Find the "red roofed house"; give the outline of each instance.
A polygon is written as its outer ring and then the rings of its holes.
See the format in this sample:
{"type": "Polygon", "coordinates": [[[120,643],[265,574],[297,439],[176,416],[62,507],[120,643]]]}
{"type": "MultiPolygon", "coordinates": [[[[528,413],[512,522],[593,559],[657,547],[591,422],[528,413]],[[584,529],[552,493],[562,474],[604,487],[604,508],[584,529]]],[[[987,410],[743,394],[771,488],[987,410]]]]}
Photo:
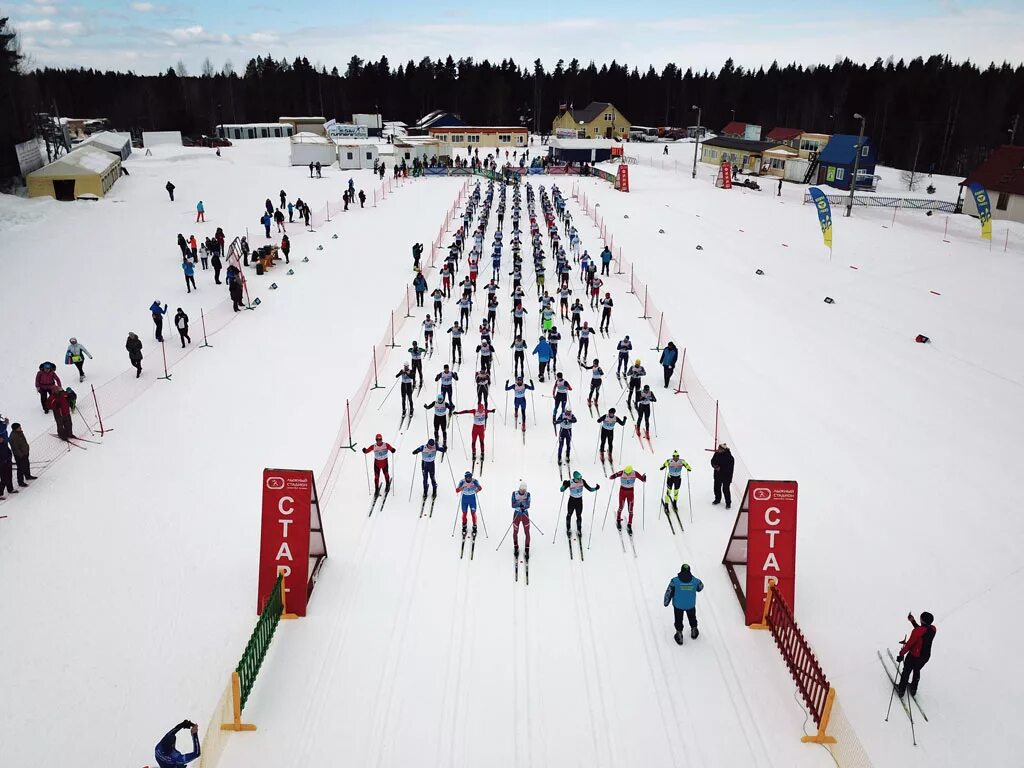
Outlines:
{"type": "Polygon", "coordinates": [[[761,126],[735,121],[731,121],[722,130],[719,135],[726,137],[757,141],[761,141],[761,126]]]}
{"type": "Polygon", "coordinates": [[[781,127],[775,127],[765,136],[766,140],[777,142],[794,148],[799,149],[799,140],[804,132],[802,129],[797,129],[781,127]]]}
{"type": "MultiPolygon", "coordinates": [[[[990,198],[992,218],[1024,223],[1024,146],[1003,145],[994,150],[984,162],[968,175],[961,185],[965,187],[969,182],[977,182],[987,191],[990,198]]],[[[973,196],[968,192],[964,198],[963,212],[973,216],[978,214],[973,196]]]]}

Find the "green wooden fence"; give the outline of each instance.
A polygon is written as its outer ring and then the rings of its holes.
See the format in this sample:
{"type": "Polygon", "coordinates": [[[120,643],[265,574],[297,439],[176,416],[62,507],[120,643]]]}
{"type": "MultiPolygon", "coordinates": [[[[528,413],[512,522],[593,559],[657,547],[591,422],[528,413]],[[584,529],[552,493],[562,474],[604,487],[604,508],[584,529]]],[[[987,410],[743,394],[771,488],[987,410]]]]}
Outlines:
{"type": "Polygon", "coordinates": [[[236,669],[239,676],[241,692],[241,709],[244,709],[263,661],[268,651],[283,611],[283,577],[279,575],[265,603],[259,618],[236,669]]]}

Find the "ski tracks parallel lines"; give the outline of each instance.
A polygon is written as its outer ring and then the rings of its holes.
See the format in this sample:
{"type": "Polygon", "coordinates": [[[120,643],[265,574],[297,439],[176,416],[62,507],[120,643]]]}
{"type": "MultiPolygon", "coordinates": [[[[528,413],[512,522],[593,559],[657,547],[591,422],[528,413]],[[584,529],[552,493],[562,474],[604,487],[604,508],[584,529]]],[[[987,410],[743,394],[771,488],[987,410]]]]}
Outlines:
{"type": "MultiPolygon", "coordinates": [[[[588,664],[583,636],[583,616],[580,608],[581,600],[579,582],[575,569],[575,560],[570,566],[573,595],[572,603],[576,617],[576,631],[579,653],[579,661],[583,668],[584,694],[587,705],[587,712],[590,722],[589,732],[593,743],[594,756],[593,763],[596,767],[602,765],[602,749],[598,741],[598,724],[595,720],[596,713],[594,703],[594,693],[592,689],[591,676],[587,671],[588,664]]],[[[603,731],[607,736],[608,730],[608,723],[602,707],[603,731]]],[[[595,633],[592,624],[588,624],[587,628],[591,636],[595,633]]],[[[595,669],[595,679],[599,671],[595,669]]]]}
{"type": "Polygon", "coordinates": [[[445,685],[440,710],[441,719],[439,724],[437,746],[434,763],[437,768],[450,768],[454,763],[453,759],[458,721],[458,692],[461,675],[463,643],[467,618],[468,588],[468,576],[465,568],[460,568],[454,592],[451,628],[452,633],[449,645],[450,651],[445,667],[444,677],[445,685]],[[448,744],[447,753],[444,747],[446,740],[448,744]],[[450,729],[450,738],[446,735],[450,729]]]}

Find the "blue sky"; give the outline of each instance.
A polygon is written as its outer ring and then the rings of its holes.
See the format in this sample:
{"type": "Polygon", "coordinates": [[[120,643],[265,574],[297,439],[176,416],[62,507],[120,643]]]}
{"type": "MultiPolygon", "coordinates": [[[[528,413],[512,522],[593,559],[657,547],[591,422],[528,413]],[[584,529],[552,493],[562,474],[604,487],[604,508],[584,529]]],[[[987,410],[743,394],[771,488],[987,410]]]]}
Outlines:
{"type": "Polygon", "coordinates": [[[229,60],[240,71],[251,56],[270,53],[276,58],[304,55],[317,64],[343,69],[351,54],[372,60],[386,54],[393,65],[412,59],[468,56],[498,60],[510,56],[523,65],[539,57],[550,67],[559,59],[604,62],[614,59],[644,68],[673,61],[683,67],[718,69],[728,56],[747,68],[779,62],[828,63],[843,55],[864,62],[891,55],[906,58],[940,52],[980,62],[1024,62],[1024,2],[969,0],[861,0],[855,3],[723,2],[698,5],[657,0],[628,4],[618,0],[520,0],[514,3],[419,2],[400,0],[378,3],[328,2],[324,0],[220,0],[216,2],[164,2],[160,0],[21,0],[0,10],[21,33],[22,47],[34,65],[77,66],[157,72],[182,60],[190,72],[198,72],[207,56],[218,70],[229,60]]]}

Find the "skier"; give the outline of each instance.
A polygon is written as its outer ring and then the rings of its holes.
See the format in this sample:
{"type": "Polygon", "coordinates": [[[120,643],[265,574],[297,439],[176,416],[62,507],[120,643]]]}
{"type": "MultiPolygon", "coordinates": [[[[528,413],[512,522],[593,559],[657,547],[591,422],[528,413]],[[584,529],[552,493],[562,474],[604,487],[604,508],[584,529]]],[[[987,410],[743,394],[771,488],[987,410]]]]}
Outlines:
{"type": "Polygon", "coordinates": [[[174,202],[174,191],[176,187],[172,182],[168,180],[165,186],[165,188],[169,195],[170,201],[174,202]]]}
{"type": "Polygon", "coordinates": [[[445,445],[447,442],[447,425],[450,411],[454,409],[453,405],[445,400],[445,394],[439,393],[433,402],[426,403],[423,407],[427,409],[433,408],[434,416],[433,425],[434,435],[434,439],[437,440],[440,432],[443,436],[445,445]]]}
{"type": "Polygon", "coordinates": [[[634,511],[634,488],[637,478],[646,484],[647,479],[646,475],[635,471],[631,465],[626,465],[623,470],[618,471],[609,475],[610,481],[621,477],[616,520],[616,527],[620,532],[622,527],[621,519],[623,506],[628,504],[627,532],[631,537],[633,533],[632,526],[634,511]]]}
{"type": "Polygon", "coordinates": [[[452,335],[451,348],[452,363],[461,365],[462,361],[462,343],[463,328],[457,320],[446,332],[452,335]],[[456,362],[456,351],[458,354],[458,359],[456,362]]]}
{"type": "Polygon", "coordinates": [[[687,619],[691,630],[691,638],[696,639],[699,634],[696,615],[696,594],[703,590],[704,585],[700,579],[692,575],[690,566],[684,563],[681,567],[679,572],[670,582],[665,592],[663,604],[667,607],[671,602],[674,610],[674,625],[675,631],[674,638],[677,644],[682,645],[684,640],[682,633],[684,615],[687,619]]]}
{"type": "Polygon", "coordinates": [[[142,351],[142,344],[140,338],[133,332],[129,332],[125,347],[128,352],[131,365],[137,369],[136,378],[140,378],[142,370],[141,363],[143,358],[142,351]]]}
{"type": "Polygon", "coordinates": [[[480,370],[490,371],[492,363],[493,352],[493,348],[486,338],[476,347],[476,351],[479,355],[479,364],[480,370]]]}
{"type": "Polygon", "coordinates": [[[543,382],[548,365],[552,357],[552,353],[550,345],[545,337],[541,336],[538,343],[535,347],[532,353],[538,356],[538,376],[540,381],[543,382]]]}
{"type": "Polygon", "coordinates": [[[190,295],[192,289],[197,288],[194,275],[194,263],[187,259],[183,259],[181,265],[184,275],[187,291],[190,295]]]}
{"type": "Polygon", "coordinates": [[[530,538],[530,524],[529,511],[531,504],[531,495],[528,491],[526,482],[521,482],[517,491],[512,492],[511,501],[513,516],[512,530],[513,536],[514,556],[518,561],[519,551],[519,544],[518,535],[520,526],[524,527],[525,537],[524,559],[529,562],[530,538]]]}
{"type": "Polygon", "coordinates": [[[54,364],[50,362],[45,362],[40,365],[37,373],[35,377],[35,387],[40,396],[40,400],[44,414],[49,413],[47,402],[53,392],[61,387],[61,380],[56,372],[54,364]]]}
{"type": "Polygon", "coordinates": [[[179,768],[186,765],[199,757],[201,752],[197,725],[189,720],[185,720],[172,729],[159,741],[155,748],[154,755],[159,768],[179,768]],[[184,755],[176,749],[176,736],[178,732],[186,729],[191,731],[193,751],[184,755]]]}
{"type": "Polygon", "coordinates": [[[191,341],[188,331],[189,325],[189,317],[179,306],[173,319],[174,325],[179,334],[182,348],[185,348],[186,340],[190,345],[191,341]]]}
{"type": "Polygon", "coordinates": [[[634,364],[626,371],[627,385],[627,406],[630,404],[631,398],[638,396],[641,389],[642,381],[642,377],[646,375],[646,371],[642,365],[641,360],[637,358],[634,364]]]}
{"type": "Polygon", "coordinates": [[[476,371],[474,379],[476,386],[476,395],[478,402],[482,402],[489,407],[489,388],[491,384],[491,371],[476,371]]]}
{"type": "Polygon", "coordinates": [[[650,440],[650,424],[651,404],[658,401],[649,385],[645,385],[638,395],[635,403],[637,412],[636,433],[639,438],[641,431],[641,423],[645,425],[643,438],[650,440]]]}
{"type": "Polygon", "coordinates": [[[428,314],[422,322],[421,325],[423,329],[424,341],[424,345],[427,350],[429,355],[432,355],[434,347],[433,340],[435,324],[430,315],[428,314]]]}
{"type": "Polygon", "coordinates": [[[73,437],[71,414],[72,410],[72,402],[66,390],[59,386],[48,398],[46,404],[46,409],[53,412],[57,431],[57,435],[60,439],[67,440],[73,437]]]}
{"type": "Polygon", "coordinates": [[[374,498],[380,495],[380,474],[383,473],[385,481],[385,496],[389,493],[391,485],[388,454],[397,450],[388,443],[384,442],[381,434],[376,434],[374,443],[362,449],[363,454],[374,453],[374,483],[375,489],[374,498]]]}
{"type": "Polygon", "coordinates": [[[921,669],[926,665],[930,658],[932,644],[937,631],[932,613],[926,611],[921,613],[919,625],[912,613],[908,613],[907,618],[914,627],[908,639],[903,645],[897,657],[897,663],[905,662],[897,688],[897,692],[901,699],[909,688],[910,696],[915,696],[919,685],[921,669]]]}
{"type": "Polygon", "coordinates": [[[678,359],[678,350],[674,342],[669,341],[666,346],[662,351],[659,361],[663,367],[664,377],[664,388],[668,388],[671,377],[678,359]]]}
{"type": "Polygon", "coordinates": [[[554,400],[554,404],[552,418],[552,423],[555,423],[560,407],[563,412],[566,410],[568,393],[572,388],[570,384],[564,378],[562,373],[558,372],[552,388],[552,396],[554,400]]]}
{"type": "Polygon", "coordinates": [[[591,376],[591,383],[587,398],[588,409],[593,405],[597,407],[604,373],[597,358],[594,358],[593,362],[590,366],[580,362],[582,368],[592,371],[591,376]]]}
{"type": "Polygon", "coordinates": [[[421,454],[421,466],[423,481],[423,498],[426,498],[428,491],[428,479],[432,486],[432,496],[436,498],[437,492],[437,483],[435,475],[436,456],[437,452],[446,453],[447,449],[447,445],[437,445],[436,440],[431,437],[424,446],[423,444],[412,451],[413,455],[421,454]]]}
{"type": "Polygon", "coordinates": [[[414,371],[411,370],[408,363],[404,363],[403,367],[395,377],[401,379],[400,386],[400,393],[402,404],[402,419],[406,416],[406,405],[408,402],[408,410],[411,415],[414,410],[412,399],[415,377],[414,371]]]}
{"type": "Polygon", "coordinates": [[[496,409],[488,409],[485,403],[479,402],[475,409],[468,409],[460,411],[454,411],[454,415],[471,414],[473,417],[473,424],[471,436],[471,440],[472,462],[475,464],[477,453],[477,441],[480,445],[481,466],[484,460],[486,439],[485,432],[489,413],[494,413],[496,409]]]}
{"type": "Polygon", "coordinates": [[[629,366],[628,359],[630,353],[633,347],[628,334],[617,344],[617,351],[618,355],[617,359],[616,376],[618,378],[627,371],[629,366]]]}
{"type": "Polygon", "coordinates": [[[735,461],[727,444],[722,441],[715,451],[711,459],[711,465],[714,470],[714,505],[719,504],[724,494],[726,510],[731,508],[731,486],[735,461]]]}
{"type": "Polygon", "coordinates": [[[597,418],[601,426],[601,430],[599,448],[601,464],[604,464],[605,451],[605,447],[607,443],[607,451],[610,465],[613,464],[614,425],[618,424],[624,426],[627,419],[616,417],[616,408],[610,408],[607,413],[597,418]]]}
{"type": "Polygon", "coordinates": [[[458,381],[458,374],[450,370],[449,364],[445,364],[442,371],[435,376],[435,382],[440,382],[440,392],[442,396],[446,396],[448,403],[453,404],[453,381],[458,381]]]}
{"type": "Polygon", "coordinates": [[[443,317],[442,312],[442,301],[445,296],[444,292],[440,288],[436,288],[430,293],[433,303],[434,317],[436,317],[438,323],[442,322],[443,317]]]}
{"type": "Polygon", "coordinates": [[[581,314],[584,308],[581,301],[578,297],[571,306],[571,335],[578,335],[581,325],[581,314]]]}
{"type": "Polygon", "coordinates": [[[610,327],[611,313],[614,303],[611,297],[610,293],[606,292],[604,299],[601,300],[600,305],[602,309],[601,319],[599,327],[599,332],[610,332],[610,327]]]}
{"type": "Polygon", "coordinates": [[[671,458],[666,460],[659,468],[661,471],[667,469],[666,489],[664,498],[661,502],[667,506],[670,502],[674,510],[678,512],[678,500],[682,476],[682,470],[685,468],[688,473],[692,470],[691,466],[684,460],[681,459],[678,451],[674,451],[671,458]]]}
{"type": "Polygon", "coordinates": [[[196,222],[205,222],[205,209],[202,199],[196,205],[197,216],[196,214],[196,222]]]}
{"type": "Polygon", "coordinates": [[[523,330],[523,318],[528,312],[519,300],[519,302],[515,303],[512,311],[513,321],[513,333],[516,335],[521,335],[523,330]]]}
{"type": "Polygon", "coordinates": [[[581,328],[578,329],[579,338],[577,359],[578,363],[582,363],[586,359],[589,349],[589,340],[592,329],[589,327],[588,322],[584,321],[581,328]]]}
{"type": "Polygon", "coordinates": [[[526,391],[536,389],[531,378],[529,384],[525,384],[522,376],[517,376],[514,385],[510,385],[509,380],[506,379],[505,386],[506,391],[514,391],[514,425],[517,423],[519,410],[521,409],[523,418],[522,427],[524,433],[526,429],[526,391]]]}
{"type": "Polygon", "coordinates": [[[83,368],[84,362],[84,357],[92,358],[91,354],[83,345],[79,344],[76,338],[73,337],[69,339],[69,345],[66,352],[65,362],[76,366],[80,376],[80,382],[84,381],[85,377],[83,368]]]}
{"type": "Polygon", "coordinates": [[[552,326],[547,333],[547,340],[551,348],[552,354],[552,361],[555,366],[558,362],[558,345],[562,337],[557,328],[552,326]]]}
{"type": "Polygon", "coordinates": [[[591,297],[590,300],[590,308],[597,310],[600,304],[600,290],[603,285],[603,281],[599,278],[595,276],[591,280],[589,285],[591,297]]]}
{"type": "Polygon", "coordinates": [[[422,365],[425,349],[418,345],[418,341],[414,340],[411,347],[407,350],[411,357],[412,364],[413,380],[415,384],[417,372],[419,377],[419,389],[421,389],[423,384],[423,374],[422,365]]]}
{"type": "Polygon", "coordinates": [[[560,466],[562,462],[562,449],[564,444],[566,452],[566,461],[571,464],[572,427],[577,422],[577,418],[573,415],[571,407],[566,406],[563,412],[554,422],[557,428],[558,436],[557,462],[560,466]]]}
{"type": "Polygon", "coordinates": [[[456,493],[461,495],[462,527],[462,534],[464,539],[467,532],[467,512],[471,512],[473,524],[472,531],[472,536],[474,540],[477,533],[477,504],[476,495],[482,491],[482,486],[473,476],[471,471],[466,471],[463,479],[455,488],[456,493]]]}
{"type": "Polygon", "coordinates": [[[571,517],[575,512],[577,525],[577,537],[582,540],[583,491],[595,492],[600,488],[600,484],[591,487],[579,471],[574,471],[571,479],[564,480],[560,488],[560,493],[569,490],[569,499],[567,504],[566,525],[567,537],[571,538],[571,517]]]}
{"type": "Polygon", "coordinates": [[[166,302],[162,307],[156,299],[151,305],[150,310],[153,322],[155,326],[155,337],[158,342],[163,342],[162,332],[163,316],[167,310],[167,306],[166,302]]]}
{"type": "Polygon", "coordinates": [[[510,346],[510,349],[513,349],[514,371],[514,375],[522,375],[524,372],[524,357],[527,346],[521,336],[517,336],[514,341],[510,346]]]}

